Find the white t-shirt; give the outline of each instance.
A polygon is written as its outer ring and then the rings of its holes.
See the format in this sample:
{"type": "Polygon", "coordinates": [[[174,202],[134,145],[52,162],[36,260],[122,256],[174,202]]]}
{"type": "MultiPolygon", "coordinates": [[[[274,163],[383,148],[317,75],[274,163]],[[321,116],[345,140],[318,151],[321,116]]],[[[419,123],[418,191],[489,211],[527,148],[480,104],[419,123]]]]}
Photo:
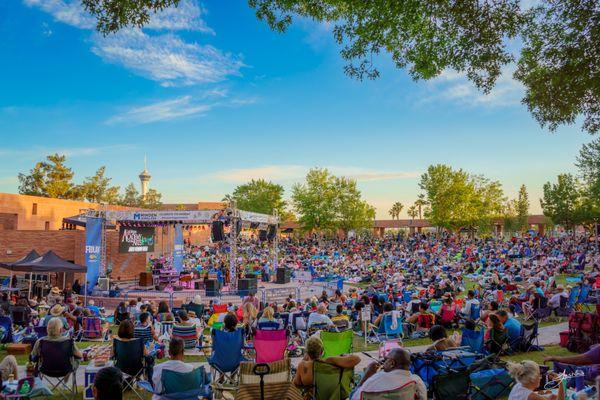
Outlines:
{"type": "Polygon", "coordinates": [[[318,313],[319,312],[314,312],[309,315],[308,322],[308,327],[309,327],[315,324],[326,324],[330,326],[334,325],[330,318],[327,315],[318,313]]]}
{"type": "MultiPolygon", "coordinates": [[[[162,392],[163,389],[161,380],[162,376],[162,370],[168,370],[185,373],[190,372],[195,368],[191,364],[187,364],[181,361],[177,360],[170,360],[155,366],[154,365],[152,381],[153,380],[154,391],[158,393],[162,392]]],[[[157,395],[153,395],[152,400],[160,400],[161,396],[157,395]]]]}
{"type": "Polygon", "coordinates": [[[534,392],[530,389],[526,388],[521,385],[521,383],[516,383],[512,389],[509,396],[508,400],[527,400],[529,396],[529,395],[534,392]]]}
{"type": "Polygon", "coordinates": [[[388,372],[381,370],[376,373],[364,382],[355,392],[352,397],[352,400],[360,400],[361,398],[362,392],[374,392],[389,391],[401,388],[408,383],[414,381],[416,385],[416,399],[421,400],[427,400],[427,390],[424,383],[420,377],[407,370],[396,369],[388,372]]]}

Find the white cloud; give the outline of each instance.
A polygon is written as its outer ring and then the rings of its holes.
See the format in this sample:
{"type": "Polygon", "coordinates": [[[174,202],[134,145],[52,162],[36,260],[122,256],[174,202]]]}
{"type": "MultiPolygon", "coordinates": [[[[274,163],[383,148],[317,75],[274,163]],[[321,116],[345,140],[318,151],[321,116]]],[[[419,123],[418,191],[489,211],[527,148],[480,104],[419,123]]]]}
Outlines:
{"type": "Polygon", "coordinates": [[[197,2],[188,0],[182,0],[177,7],[173,6],[153,15],[145,28],[150,29],[183,30],[198,31],[215,35],[215,33],[206,23],[201,16],[206,12],[197,2]]]}
{"type": "Polygon", "coordinates": [[[45,12],[51,14],[57,21],[82,29],[93,29],[96,23],[94,18],[84,11],[80,1],[76,0],[23,0],[26,5],[30,7],[35,7],[39,8],[45,12]]]}
{"type": "MultiPolygon", "coordinates": [[[[222,170],[209,174],[209,178],[222,181],[238,183],[246,182],[252,179],[265,179],[278,182],[293,181],[298,181],[304,178],[311,167],[302,165],[266,165],[256,167],[222,170]]],[[[414,178],[420,175],[418,172],[396,172],[372,170],[358,167],[348,166],[328,166],[327,168],[333,175],[350,177],[359,181],[389,180],[396,179],[414,178]]]]}
{"type": "Polygon", "coordinates": [[[519,105],[524,93],[524,89],[522,84],[512,78],[515,69],[515,65],[510,65],[503,68],[502,73],[491,92],[486,95],[479,90],[466,78],[465,74],[454,71],[445,71],[438,77],[431,82],[429,86],[431,93],[422,100],[422,102],[443,101],[457,102],[464,105],[473,106],[503,107],[510,106],[519,105]]]}
{"type": "Polygon", "coordinates": [[[186,117],[203,115],[210,110],[213,106],[212,104],[197,104],[192,101],[192,97],[188,95],[169,100],[159,102],[144,106],[133,108],[119,115],[114,116],[106,122],[110,124],[115,123],[124,123],[143,124],[161,121],[171,120],[186,117]]]}
{"type": "Polygon", "coordinates": [[[128,144],[123,144],[119,145],[115,145],[82,147],[68,147],[64,148],[58,147],[36,147],[24,149],[4,149],[0,150],[0,156],[16,158],[38,159],[47,155],[57,153],[70,158],[90,156],[105,153],[110,153],[122,151],[129,151],[136,148],[134,145],[128,144]]]}
{"type": "Polygon", "coordinates": [[[95,35],[95,42],[92,51],[108,62],[124,66],[137,74],[159,82],[165,86],[184,86],[205,83],[215,83],[225,80],[228,75],[239,75],[239,71],[243,64],[240,60],[209,45],[200,45],[196,43],[186,43],[177,36],[172,34],[150,36],[138,29],[128,29],[106,37],[95,35]]]}

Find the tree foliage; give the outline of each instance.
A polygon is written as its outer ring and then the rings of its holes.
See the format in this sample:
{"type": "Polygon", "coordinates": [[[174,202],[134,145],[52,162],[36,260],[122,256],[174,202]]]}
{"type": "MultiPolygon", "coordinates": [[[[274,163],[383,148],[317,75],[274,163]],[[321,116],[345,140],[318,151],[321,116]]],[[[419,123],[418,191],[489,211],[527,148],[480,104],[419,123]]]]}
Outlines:
{"type": "Polygon", "coordinates": [[[399,202],[395,202],[392,206],[390,210],[388,212],[392,219],[399,219],[400,214],[404,206],[403,204],[399,202]]]}
{"type": "Polygon", "coordinates": [[[517,222],[517,229],[522,232],[526,230],[528,227],[529,207],[530,205],[529,203],[527,190],[525,185],[521,185],[516,202],[515,207],[517,222]]]}
{"type": "Polygon", "coordinates": [[[427,171],[421,176],[420,187],[423,191],[428,207],[425,211],[425,216],[433,225],[455,231],[463,229],[468,229],[472,232],[476,230],[484,231],[489,230],[494,220],[503,215],[505,200],[500,182],[490,180],[480,175],[471,175],[461,169],[455,170],[446,165],[439,164],[430,166],[427,171]]]}
{"type": "Polygon", "coordinates": [[[104,166],[100,167],[93,176],[85,178],[83,182],[78,185],[73,182],[74,174],[73,170],[65,165],[66,159],[64,155],[54,154],[46,157],[45,161],[38,162],[27,174],[23,173],[18,174],[19,184],[19,193],[28,195],[75,200],[85,200],[91,202],[123,205],[132,207],[151,208],[158,208],[161,204],[161,194],[154,189],[150,189],[145,197],[141,196],[133,183],[128,184],[122,196],[119,193],[120,187],[110,185],[112,179],[104,175],[107,170],[104,166]]]}
{"type": "Polygon", "coordinates": [[[355,230],[372,226],[375,215],[375,209],[364,201],[356,185],[356,181],[348,178],[334,176],[326,169],[316,169],[309,170],[305,182],[294,185],[292,193],[292,203],[299,216],[298,220],[303,229],[307,231],[334,232],[339,229],[346,231],[355,230]]]}
{"type": "Polygon", "coordinates": [[[581,194],[579,190],[577,179],[572,174],[560,174],[557,178],[557,183],[546,182],[543,187],[543,197],[540,201],[544,214],[551,219],[554,223],[559,224],[568,229],[572,228],[579,222],[581,202],[581,194]]]}
{"type": "Polygon", "coordinates": [[[243,210],[266,214],[272,214],[276,209],[279,215],[284,215],[286,203],[283,199],[284,189],[281,185],[262,179],[257,180],[252,180],[248,183],[237,186],[230,197],[225,197],[231,200],[235,200],[237,208],[243,210]]]}

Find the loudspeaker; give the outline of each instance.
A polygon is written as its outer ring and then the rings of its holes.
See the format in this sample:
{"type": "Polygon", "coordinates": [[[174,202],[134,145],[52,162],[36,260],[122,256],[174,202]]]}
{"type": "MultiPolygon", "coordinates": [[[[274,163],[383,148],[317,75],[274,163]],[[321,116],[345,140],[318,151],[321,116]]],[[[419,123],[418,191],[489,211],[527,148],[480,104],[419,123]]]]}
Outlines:
{"type": "Polygon", "coordinates": [[[108,291],[109,289],[109,278],[99,278],[98,281],[98,290],[103,291],[108,291]]]}
{"type": "Polygon", "coordinates": [[[194,289],[196,290],[200,290],[203,282],[196,280],[198,281],[194,281],[194,289]]]}
{"type": "Polygon", "coordinates": [[[276,226],[274,225],[269,225],[267,233],[267,238],[269,241],[273,241],[275,237],[276,233],[276,226]]]}
{"type": "Polygon", "coordinates": [[[219,242],[224,240],[224,236],[223,223],[222,221],[214,221],[212,224],[212,238],[213,242],[219,242]]]}
{"type": "Polygon", "coordinates": [[[206,283],[206,296],[211,297],[215,297],[219,295],[220,289],[220,285],[218,280],[207,280],[206,283]]]}
{"type": "Polygon", "coordinates": [[[279,267],[281,268],[277,268],[276,281],[277,284],[282,284],[289,283],[291,278],[291,270],[287,268],[279,267]]]}
{"type": "Polygon", "coordinates": [[[267,231],[265,230],[260,230],[259,233],[259,240],[262,242],[267,240],[267,231]]]}
{"type": "Polygon", "coordinates": [[[244,278],[238,280],[238,291],[240,296],[247,296],[250,292],[255,293],[256,293],[257,289],[257,279],[255,278],[244,278]]]}
{"type": "Polygon", "coordinates": [[[237,238],[240,234],[243,228],[243,224],[241,219],[237,219],[235,225],[235,229],[236,229],[235,233],[237,238]]]}

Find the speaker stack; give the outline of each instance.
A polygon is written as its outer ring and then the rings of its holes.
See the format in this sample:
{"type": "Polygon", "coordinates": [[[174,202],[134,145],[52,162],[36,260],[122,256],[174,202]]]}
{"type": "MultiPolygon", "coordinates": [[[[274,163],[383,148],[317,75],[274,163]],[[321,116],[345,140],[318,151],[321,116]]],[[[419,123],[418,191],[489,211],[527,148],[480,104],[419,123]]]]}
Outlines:
{"type": "Polygon", "coordinates": [[[247,278],[239,279],[238,282],[238,291],[240,296],[247,296],[250,292],[255,293],[256,293],[257,289],[257,280],[254,276],[254,278],[247,278]]]}
{"type": "Polygon", "coordinates": [[[206,296],[209,297],[215,297],[219,295],[220,289],[220,284],[218,280],[214,279],[211,279],[206,281],[206,296]]]}
{"type": "Polygon", "coordinates": [[[289,283],[291,279],[291,270],[287,268],[282,267],[278,267],[280,268],[277,268],[276,279],[276,283],[278,284],[282,284],[289,283]]]}
{"type": "Polygon", "coordinates": [[[152,286],[153,284],[153,277],[152,273],[148,272],[141,272],[139,278],[139,286],[144,287],[152,286]]]}
{"type": "Polygon", "coordinates": [[[211,228],[212,234],[212,238],[213,242],[219,242],[224,240],[224,235],[223,222],[221,221],[214,221],[212,224],[212,230],[211,228]]]}

